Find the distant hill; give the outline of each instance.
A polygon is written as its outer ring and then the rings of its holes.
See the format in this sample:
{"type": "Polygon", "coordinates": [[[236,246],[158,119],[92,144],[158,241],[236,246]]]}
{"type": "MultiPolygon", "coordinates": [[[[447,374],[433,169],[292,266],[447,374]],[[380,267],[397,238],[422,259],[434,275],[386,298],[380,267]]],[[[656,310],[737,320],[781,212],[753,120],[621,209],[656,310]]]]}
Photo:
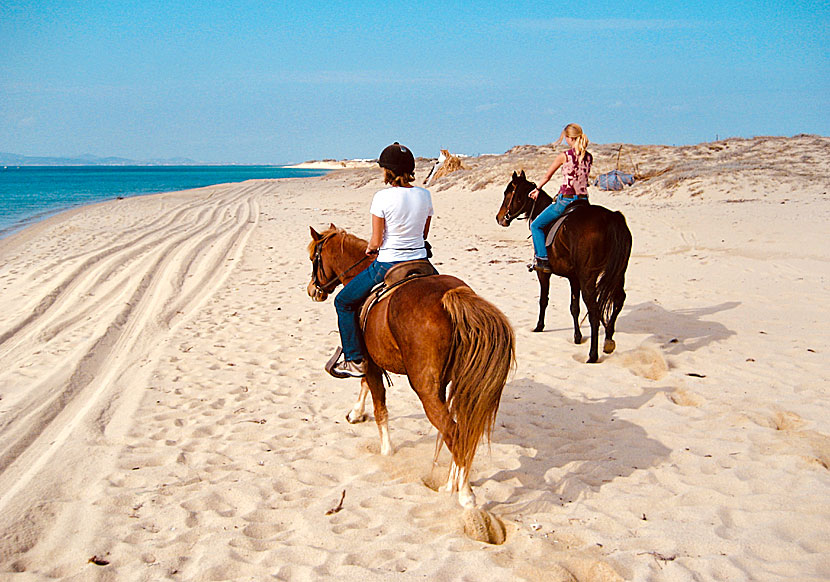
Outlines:
{"type": "Polygon", "coordinates": [[[197,161],[187,158],[176,158],[141,160],[135,160],[117,157],[100,157],[89,154],[85,154],[73,157],[26,156],[4,152],[0,152],[0,165],[5,166],[119,166],[142,165],[200,165],[197,161]]]}

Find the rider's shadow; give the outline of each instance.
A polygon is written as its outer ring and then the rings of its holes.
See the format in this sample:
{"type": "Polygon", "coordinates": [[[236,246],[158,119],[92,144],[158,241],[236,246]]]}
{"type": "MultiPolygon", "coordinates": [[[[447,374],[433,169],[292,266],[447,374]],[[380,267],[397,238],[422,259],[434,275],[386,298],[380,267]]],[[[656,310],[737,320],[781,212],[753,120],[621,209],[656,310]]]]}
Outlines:
{"type": "Polygon", "coordinates": [[[695,351],[712,343],[723,341],[737,333],[721,323],[704,319],[708,316],[738,307],[742,303],[735,301],[729,301],[708,307],[668,310],[653,302],[643,302],[625,310],[618,320],[616,329],[629,333],[639,334],[648,333],[652,334],[649,339],[660,344],[666,353],[676,355],[688,351],[695,351]]]}
{"type": "Polygon", "coordinates": [[[531,510],[537,502],[570,503],[589,493],[598,491],[604,484],[663,463],[672,451],[658,441],[649,437],[643,428],[616,415],[616,411],[641,408],[663,388],[649,388],[634,396],[611,397],[595,400],[576,400],[565,396],[549,386],[524,378],[514,380],[506,386],[493,439],[494,443],[514,445],[521,451],[518,467],[504,468],[486,479],[501,482],[519,483],[511,497],[531,501],[513,503],[511,512],[520,513],[531,510]]]}

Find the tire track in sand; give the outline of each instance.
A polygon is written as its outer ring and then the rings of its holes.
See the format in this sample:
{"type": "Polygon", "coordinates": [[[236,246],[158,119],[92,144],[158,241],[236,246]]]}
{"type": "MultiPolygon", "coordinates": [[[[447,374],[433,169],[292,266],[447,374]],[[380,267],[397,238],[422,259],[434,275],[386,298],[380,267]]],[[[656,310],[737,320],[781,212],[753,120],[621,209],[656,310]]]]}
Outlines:
{"type": "Polygon", "coordinates": [[[0,386],[26,386],[26,390],[16,390],[14,402],[4,401],[6,411],[0,425],[0,514],[35,479],[51,472],[51,479],[65,479],[56,472],[71,471],[72,461],[62,457],[59,470],[52,461],[72,437],[87,438],[89,434],[117,438],[126,427],[131,411],[143,395],[143,384],[132,380],[151,359],[164,334],[179,317],[192,313],[223,284],[242,252],[260,216],[258,199],[267,183],[249,182],[211,189],[213,193],[175,205],[143,228],[138,228],[81,258],[80,264],[45,292],[27,317],[0,333],[0,386]]]}

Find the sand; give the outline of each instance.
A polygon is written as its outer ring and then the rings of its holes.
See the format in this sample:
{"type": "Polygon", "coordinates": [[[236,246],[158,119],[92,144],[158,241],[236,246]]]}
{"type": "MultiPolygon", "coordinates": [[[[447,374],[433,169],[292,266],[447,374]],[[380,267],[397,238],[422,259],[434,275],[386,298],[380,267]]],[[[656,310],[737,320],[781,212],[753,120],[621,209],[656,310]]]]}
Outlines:
{"type": "MultiPolygon", "coordinates": [[[[374,421],[352,426],[345,421],[360,382],[328,377],[322,368],[338,341],[333,303],[314,303],[307,297],[309,227],[339,226],[366,237],[370,198],[380,185],[376,168],[351,168],[310,179],[260,180],[104,203],[57,216],[0,242],[0,580],[340,580],[817,581],[830,579],[830,369],[826,345],[830,306],[829,196],[830,137],[798,137],[735,139],[689,147],[623,145],[619,166],[652,177],[616,194],[590,188],[591,201],[624,212],[634,237],[625,304],[616,330],[617,351],[588,366],[587,343],[573,345],[567,281],[554,277],[545,332],[534,334],[539,286],[525,267],[532,254],[525,222],[502,228],[494,219],[512,170],[525,169],[533,181],[541,178],[554,150],[549,146],[520,146],[502,155],[464,159],[466,168],[435,182],[432,240],[438,270],[459,276],[505,312],[516,329],[518,366],[505,389],[491,447],[480,447],[471,478],[481,508],[504,528],[504,544],[483,544],[464,532],[473,525],[452,496],[427,487],[447,474],[447,454],[430,470],[435,435],[405,377],[394,376],[388,399],[394,456],[382,457],[374,421]]],[[[619,144],[594,145],[595,174],[616,167],[619,144]]],[[[432,161],[420,160],[417,175],[425,178],[432,161]]]]}

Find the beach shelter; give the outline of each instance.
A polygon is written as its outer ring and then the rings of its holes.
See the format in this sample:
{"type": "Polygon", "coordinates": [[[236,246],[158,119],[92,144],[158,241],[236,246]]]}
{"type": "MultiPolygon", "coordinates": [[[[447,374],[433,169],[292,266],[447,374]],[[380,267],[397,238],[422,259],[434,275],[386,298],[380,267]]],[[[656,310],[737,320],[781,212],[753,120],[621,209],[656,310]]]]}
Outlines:
{"type": "Polygon", "coordinates": [[[602,174],[595,180],[594,185],[603,190],[612,190],[616,191],[623,190],[624,186],[628,186],[633,185],[635,179],[632,174],[625,173],[616,169],[609,172],[602,174]]]}
{"type": "MultiPolygon", "coordinates": [[[[623,172],[619,170],[620,164],[620,158],[623,146],[621,144],[618,151],[617,161],[615,170],[602,174],[594,181],[594,185],[603,190],[609,190],[618,191],[623,190],[625,186],[633,185],[635,181],[634,175],[623,172]]],[[[635,170],[636,172],[636,163],[635,170]]]]}

